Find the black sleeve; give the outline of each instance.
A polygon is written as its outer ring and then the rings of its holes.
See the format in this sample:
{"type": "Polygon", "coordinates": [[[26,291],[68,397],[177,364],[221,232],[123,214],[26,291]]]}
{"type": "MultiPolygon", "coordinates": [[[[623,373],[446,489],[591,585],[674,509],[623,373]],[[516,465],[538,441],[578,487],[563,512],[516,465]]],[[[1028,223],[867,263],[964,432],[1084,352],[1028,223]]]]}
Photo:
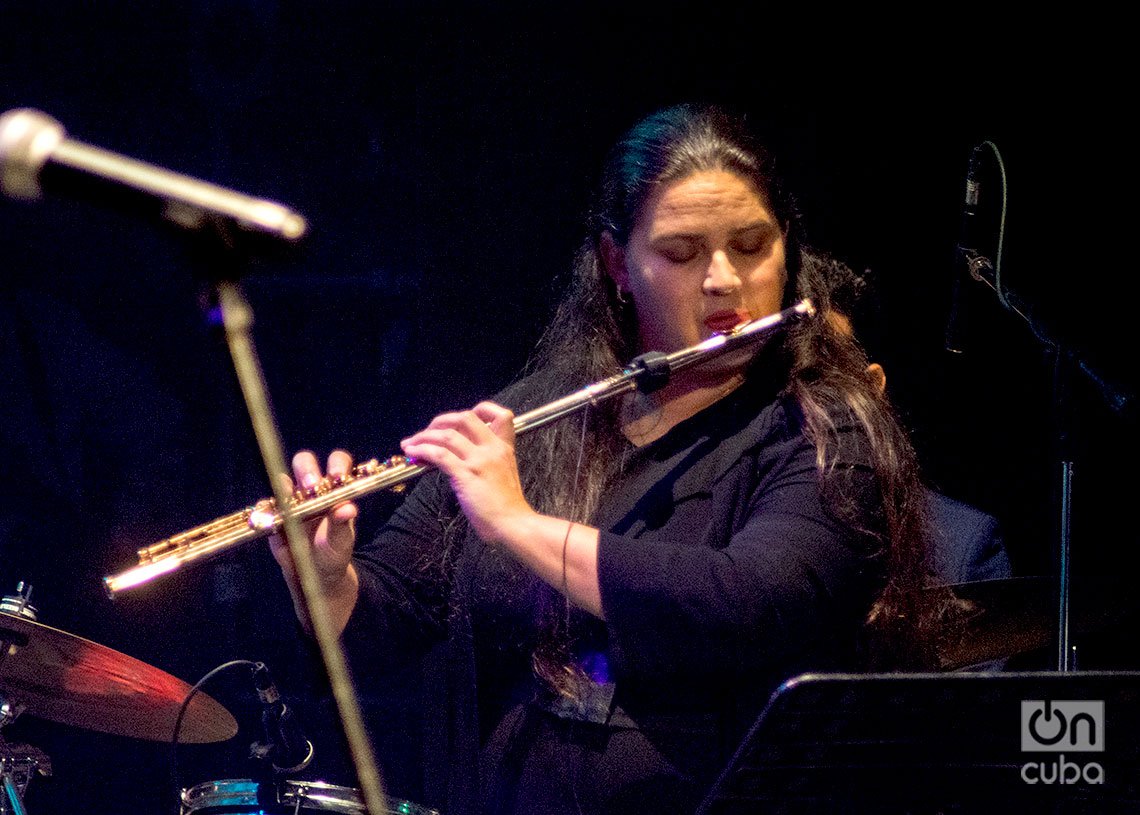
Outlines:
{"type": "MultiPolygon", "coordinates": [[[[355,652],[374,653],[379,645],[405,653],[420,653],[446,636],[451,605],[454,558],[458,556],[459,545],[468,527],[446,477],[436,469],[422,476],[374,539],[368,545],[358,546],[354,558],[360,581],[360,595],[343,635],[346,649],[355,652]]],[[[518,409],[535,385],[524,379],[495,395],[494,401],[518,409]]]]}
{"type": "Polygon", "coordinates": [[[448,529],[460,517],[445,479],[437,470],[423,476],[371,542],[358,548],[353,557],[361,585],[358,600],[343,634],[344,645],[351,651],[371,651],[382,642],[384,648],[421,652],[445,635],[450,595],[450,577],[445,550],[448,529]]]}
{"type": "Polygon", "coordinates": [[[1011,565],[998,519],[971,506],[931,490],[927,490],[927,503],[932,527],[933,563],[936,578],[943,583],[953,583],[1008,578],[1012,576],[1011,565]]]}
{"type": "MultiPolygon", "coordinates": [[[[738,462],[737,483],[748,482],[725,540],[705,540],[701,546],[683,539],[636,540],[602,532],[598,567],[603,609],[611,632],[611,655],[620,674],[649,678],[688,675],[729,677],[771,670],[788,661],[801,662],[849,640],[865,614],[879,577],[870,556],[876,543],[826,507],[814,445],[798,433],[738,462]]],[[[873,529],[880,501],[860,430],[841,428],[839,448],[855,452],[839,460],[829,482],[848,500],[856,518],[873,529]]],[[[726,485],[712,490],[708,514],[715,518],[733,500],[726,485]]]]}

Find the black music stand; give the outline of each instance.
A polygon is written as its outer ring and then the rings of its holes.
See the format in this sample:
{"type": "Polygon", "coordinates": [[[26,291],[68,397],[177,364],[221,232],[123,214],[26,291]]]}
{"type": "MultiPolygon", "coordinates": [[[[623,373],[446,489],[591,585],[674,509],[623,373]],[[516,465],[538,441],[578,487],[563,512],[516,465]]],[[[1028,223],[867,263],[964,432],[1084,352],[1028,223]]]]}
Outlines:
{"type": "Polygon", "coordinates": [[[841,813],[911,815],[998,813],[1140,813],[1140,672],[1090,672],[928,673],[924,674],[805,674],[785,682],[773,695],[739,749],[697,811],[697,815],[756,815],[772,813],[841,813]],[[1027,723],[1046,700],[1050,703],[1047,719],[1037,718],[1033,732],[1027,723]],[[1073,725],[1062,734],[1058,713],[1067,714],[1073,725]],[[1042,744],[1052,739],[1061,739],[1042,752],[1042,744]]]}

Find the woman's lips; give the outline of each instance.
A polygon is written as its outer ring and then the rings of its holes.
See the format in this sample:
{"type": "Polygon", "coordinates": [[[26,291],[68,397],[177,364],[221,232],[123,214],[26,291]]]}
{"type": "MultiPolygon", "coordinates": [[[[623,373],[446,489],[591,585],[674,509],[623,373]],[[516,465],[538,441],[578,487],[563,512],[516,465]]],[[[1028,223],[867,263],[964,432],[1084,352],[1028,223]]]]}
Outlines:
{"type": "Polygon", "coordinates": [[[714,332],[724,333],[751,319],[750,313],[746,309],[741,308],[737,309],[718,311],[705,318],[704,324],[714,332]]]}

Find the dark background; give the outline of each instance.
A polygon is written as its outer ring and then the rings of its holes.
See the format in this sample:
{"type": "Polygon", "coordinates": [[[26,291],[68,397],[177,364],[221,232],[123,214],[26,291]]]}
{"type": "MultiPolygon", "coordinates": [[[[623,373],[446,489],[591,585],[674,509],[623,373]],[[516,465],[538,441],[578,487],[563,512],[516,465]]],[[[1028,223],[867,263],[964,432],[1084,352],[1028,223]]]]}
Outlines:
{"type": "MultiPolygon", "coordinates": [[[[968,10],[851,17],[705,4],[582,4],[557,12],[522,3],[306,3],[299,0],[196,1],[158,9],[123,3],[31,5],[0,9],[0,110],[28,106],[58,117],[71,137],[292,206],[308,217],[313,231],[300,256],[251,263],[244,285],[258,316],[255,334],[286,447],[384,457],[436,412],[484,399],[515,377],[548,319],[583,231],[584,210],[605,149],[634,121],[666,103],[718,101],[746,111],[784,160],[816,244],[874,275],[882,303],[872,333],[932,484],[1001,518],[1018,575],[1056,572],[1058,422],[1072,430],[1074,580],[1092,589],[1101,575],[1127,575],[1136,536],[1127,523],[1137,449],[1127,256],[1103,257],[1121,242],[1130,135],[1113,20],[1000,20],[968,10]],[[984,139],[998,146],[1007,178],[1003,275],[1044,333],[1110,385],[1115,407],[1072,362],[1061,365],[1064,399],[1041,341],[981,283],[966,282],[966,353],[952,357],[943,349],[967,158],[984,139]]],[[[313,732],[319,755],[305,776],[353,786],[315,663],[298,638],[286,593],[264,545],[256,544],[109,602],[99,580],[132,564],[134,549],[252,503],[269,493],[223,341],[207,319],[207,271],[172,230],[87,203],[53,199],[40,204],[0,203],[0,591],[30,581],[42,622],[122,651],[192,683],[226,659],[265,659],[313,732]]],[[[168,747],[24,717],[3,735],[38,746],[54,759],[54,778],[33,781],[25,803],[37,815],[75,810],[173,812],[168,747]]],[[[246,746],[260,735],[246,673],[231,671],[206,688],[238,715],[242,731],[233,742],[183,750],[181,784],[251,775],[246,746]]],[[[418,798],[415,702],[370,694],[364,699],[392,795],[418,798]]],[[[1122,626],[1080,638],[1082,668],[1136,668],[1137,651],[1122,626]]],[[[1002,186],[995,156],[983,154],[982,243],[993,257],[1002,186]]],[[[374,529],[393,499],[376,495],[364,504],[363,535],[374,529]]],[[[1049,648],[1019,657],[1014,665],[1051,667],[1049,648]]]]}

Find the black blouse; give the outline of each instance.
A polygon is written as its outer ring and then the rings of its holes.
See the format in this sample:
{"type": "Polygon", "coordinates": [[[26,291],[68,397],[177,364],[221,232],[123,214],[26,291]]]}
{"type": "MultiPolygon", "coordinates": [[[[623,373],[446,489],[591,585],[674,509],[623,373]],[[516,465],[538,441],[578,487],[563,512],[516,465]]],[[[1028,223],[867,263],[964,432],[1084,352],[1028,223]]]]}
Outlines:
{"type": "MultiPolygon", "coordinates": [[[[580,612],[573,617],[580,650],[601,650],[616,685],[613,724],[636,727],[687,777],[711,783],[776,685],[798,672],[853,668],[858,632],[883,576],[877,536],[880,502],[863,430],[836,410],[834,458],[822,480],[815,444],[807,438],[798,404],[763,377],[753,377],[733,393],[644,448],[628,450],[619,475],[595,516],[600,536],[598,572],[605,623],[580,612]]],[[[422,478],[374,541],[355,554],[362,592],[343,638],[358,675],[371,664],[379,674],[390,655],[432,650],[443,666],[433,685],[440,722],[427,752],[440,760],[440,774],[428,769],[428,780],[448,787],[448,815],[457,815],[475,795],[478,748],[509,709],[542,696],[531,672],[531,654],[553,591],[507,556],[466,533],[449,562],[442,545],[445,530],[461,516],[445,479],[437,471],[422,478]]]]}

